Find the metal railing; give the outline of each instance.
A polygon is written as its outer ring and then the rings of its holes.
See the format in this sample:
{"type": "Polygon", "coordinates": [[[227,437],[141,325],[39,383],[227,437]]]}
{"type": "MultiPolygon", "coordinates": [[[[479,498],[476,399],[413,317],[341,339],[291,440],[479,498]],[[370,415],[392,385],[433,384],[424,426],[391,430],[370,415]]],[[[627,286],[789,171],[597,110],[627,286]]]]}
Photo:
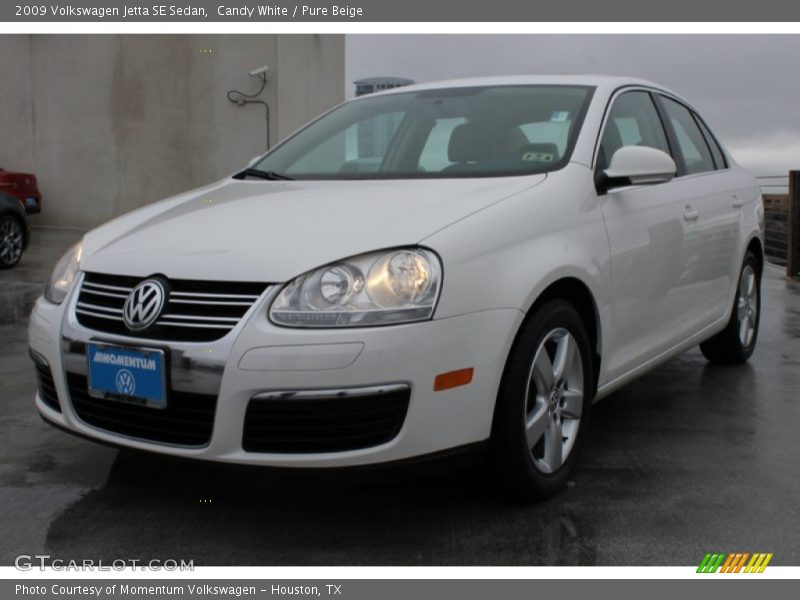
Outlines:
{"type": "Polygon", "coordinates": [[[770,262],[782,266],[787,266],[788,231],[787,227],[788,219],[789,195],[789,174],[784,175],[771,175],[756,177],[764,200],[765,218],[765,255],[770,262]]]}
{"type": "Polygon", "coordinates": [[[757,178],[764,201],[765,217],[765,255],[770,262],[786,267],[787,277],[794,278],[800,277],[800,171],[791,171],[785,175],[766,175],[757,178]]]}

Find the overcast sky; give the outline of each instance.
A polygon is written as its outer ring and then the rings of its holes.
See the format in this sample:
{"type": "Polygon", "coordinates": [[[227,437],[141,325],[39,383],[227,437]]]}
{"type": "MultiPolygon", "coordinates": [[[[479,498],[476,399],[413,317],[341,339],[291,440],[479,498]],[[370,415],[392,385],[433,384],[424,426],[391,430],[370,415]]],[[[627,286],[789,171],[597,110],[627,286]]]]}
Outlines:
{"type": "Polygon", "coordinates": [[[352,81],[362,77],[385,75],[406,77],[422,82],[466,76],[553,73],[596,73],[642,77],[671,88],[695,105],[736,159],[758,175],[781,174],[792,168],[800,169],[800,36],[665,35],[347,35],[347,96],[353,95],[352,81]]]}

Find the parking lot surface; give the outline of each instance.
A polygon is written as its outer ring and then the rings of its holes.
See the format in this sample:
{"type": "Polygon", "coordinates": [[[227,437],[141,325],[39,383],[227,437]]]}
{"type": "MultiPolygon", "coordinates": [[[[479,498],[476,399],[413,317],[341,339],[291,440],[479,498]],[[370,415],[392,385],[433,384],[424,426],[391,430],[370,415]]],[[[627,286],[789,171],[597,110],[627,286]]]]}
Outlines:
{"type": "Polygon", "coordinates": [[[590,433],[570,486],[558,496],[538,504],[521,504],[499,494],[490,472],[479,462],[442,463],[403,469],[311,474],[188,462],[109,448],[62,433],[41,422],[34,407],[35,374],[27,352],[27,318],[56,260],[81,235],[79,231],[35,229],[33,244],[15,270],[0,272],[0,462],[0,564],[10,565],[19,554],[48,554],[59,559],[185,559],[200,565],[697,565],[706,552],[774,552],[773,565],[800,565],[800,292],[776,267],[768,267],[764,279],[763,313],[757,350],[748,365],[734,368],[710,366],[694,348],[594,406],[590,433]]]}

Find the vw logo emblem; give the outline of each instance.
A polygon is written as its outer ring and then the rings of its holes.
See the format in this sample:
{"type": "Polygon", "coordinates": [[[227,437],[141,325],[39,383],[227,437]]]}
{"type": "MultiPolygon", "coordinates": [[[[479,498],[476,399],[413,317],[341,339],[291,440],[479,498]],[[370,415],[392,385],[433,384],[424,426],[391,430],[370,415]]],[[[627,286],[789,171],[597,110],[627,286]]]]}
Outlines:
{"type": "Polygon", "coordinates": [[[121,369],[116,376],[116,386],[119,393],[125,395],[133,395],[135,391],[135,379],[132,373],[126,369],[121,369]]]}
{"type": "Polygon", "coordinates": [[[136,331],[145,329],[153,324],[161,314],[166,301],[166,291],[164,285],[156,279],[149,279],[140,283],[132,290],[123,307],[123,320],[128,329],[136,331]]]}

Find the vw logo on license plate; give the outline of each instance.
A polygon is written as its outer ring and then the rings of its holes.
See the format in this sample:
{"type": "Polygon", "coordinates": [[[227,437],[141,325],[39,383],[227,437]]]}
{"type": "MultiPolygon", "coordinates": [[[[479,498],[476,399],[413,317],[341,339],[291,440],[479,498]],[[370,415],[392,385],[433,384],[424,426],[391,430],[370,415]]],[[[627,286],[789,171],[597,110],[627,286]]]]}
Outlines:
{"type": "Polygon", "coordinates": [[[119,393],[125,395],[131,396],[135,393],[136,383],[133,375],[128,369],[121,369],[116,376],[116,386],[119,393]]]}

